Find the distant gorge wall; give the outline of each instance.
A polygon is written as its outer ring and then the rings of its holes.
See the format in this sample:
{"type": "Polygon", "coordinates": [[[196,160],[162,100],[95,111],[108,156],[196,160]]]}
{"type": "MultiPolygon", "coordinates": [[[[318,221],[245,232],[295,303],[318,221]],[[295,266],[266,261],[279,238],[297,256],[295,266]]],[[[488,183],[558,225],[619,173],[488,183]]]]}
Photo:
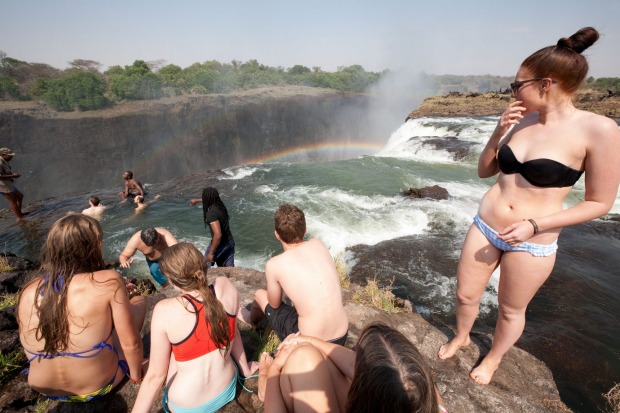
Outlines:
{"type": "Polygon", "coordinates": [[[372,139],[365,115],[372,99],[369,95],[289,88],[279,90],[273,88],[230,95],[208,96],[188,96],[145,102],[130,102],[104,111],[60,114],[35,104],[26,107],[10,108],[0,105],[0,146],[8,146],[18,154],[11,163],[13,170],[23,175],[15,183],[26,195],[26,202],[76,192],[88,193],[101,188],[122,188],[121,171],[132,170],[141,182],[161,182],[187,174],[239,165],[294,147],[307,146],[329,142],[366,141],[372,139]]]}

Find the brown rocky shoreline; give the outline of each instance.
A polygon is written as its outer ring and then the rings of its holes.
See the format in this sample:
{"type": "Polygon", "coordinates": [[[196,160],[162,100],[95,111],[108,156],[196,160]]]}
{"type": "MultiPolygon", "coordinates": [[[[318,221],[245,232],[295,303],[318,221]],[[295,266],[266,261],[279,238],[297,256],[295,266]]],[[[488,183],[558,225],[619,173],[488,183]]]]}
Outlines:
{"type": "MultiPolygon", "coordinates": [[[[408,302],[400,302],[401,307],[398,313],[389,314],[354,298],[354,293],[358,287],[352,283],[349,288],[344,288],[345,306],[350,322],[350,330],[347,346],[353,347],[363,326],[374,320],[379,319],[398,327],[419,349],[432,369],[437,386],[450,410],[454,412],[571,412],[561,400],[551,372],[544,363],[525,351],[514,347],[506,355],[490,386],[479,386],[469,379],[468,373],[490,349],[491,339],[487,334],[475,334],[472,338],[472,344],[450,360],[442,361],[436,357],[436,350],[454,334],[450,328],[433,325],[413,310],[408,302]]],[[[52,402],[37,412],[127,412],[133,405],[139,386],[130,382],[125,382],[114,392],[93,402],[82,404],[52,402]]],[[[0,387],[0,413],[34,411],[39,396],[28,387],[26,376],[19,374],[0,387]]],[[[239,290],[241,302],[245,304],[251,302],[255,290],[264,285],[264,273],[249,269],[236,268],[217,268],[209,270],[209,280],[219,275],[229,277],[239,290]]],[[[17,292],[35,273],[36,263],[9,255],[10,264],[16,269],[10,272],[0,273],[0,293],[17,292]]],[[[14,305],[0,312],[0,349],[3,354],[20,349],[14,317],[14,305]]],[[[245,381],[245,386],[255,393],[239,390],[237,399],[224,408],[222,412],[264,412],[263,406],[256,396],[257,382],[256,378],[245,381]]],[[[149,322],[154,303],[175,292],[166,290],[147,297],[149,309],[142,333],[148,350],[149,322]]],[[[257,349],[256,339],[246,326],[241,326],[245,350],[251,356],[257,349]]],[[[151,411],[160,412],[161,407],[158,401],[151,411]]]]}
{"type": "MultiPolygon", "coordinates": [[[[407,118],[430,117],[480,116],[498,116],[504,111],[511,100],[510,94],[502,93],[467,93],[452,92],[443,96],[434,96],[426,98],[419,107],[410,113],[407,118]]],[[[589,90],[585,90],[576,93],[574,103],[577,108],[589,111],[618,120],[620,116],[620,94],[606,93],[589,90]]]]}

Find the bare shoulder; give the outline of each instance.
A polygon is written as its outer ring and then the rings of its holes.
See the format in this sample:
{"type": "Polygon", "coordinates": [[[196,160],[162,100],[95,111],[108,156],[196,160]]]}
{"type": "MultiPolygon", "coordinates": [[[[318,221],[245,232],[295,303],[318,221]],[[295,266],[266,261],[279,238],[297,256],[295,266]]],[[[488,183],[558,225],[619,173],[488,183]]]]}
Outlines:
{"type": "Polygon", "coordinates": [[[118,271],[114,270],[101,270],[99,271],[95,271],[93,274],[93,279],[98,282],[115,281],[121,281],[123,280],[122,276],[118,271]]]}
{"type": "Polygon", "coordinates": [[[28,308],[33,306],[37,292],[41,285],[42,279],[41,277],[36,277],[30,281],[22,291],[19,296],[19,308],[28,308]]]}
{"type": "Polygon", "coordinates": [[[215,279],[213,283],[216,296],[223,306],[226,312],[232,314],[237,312],[238,306],[238,292],[235,286],[230,279],[226,277],[220,276],[215,279]]]}
{"type": "Polygon", "coordinates": [[[155,317],[162,318],[168,318],[173,315],[178,309],[182,308],[181,297],[176,297],[163,299],[157,302],[154,307],[153,314],[153,320],[155,317]]]}
{"type": "Polygon", "coordinates": [[[265,273],[268,279],[277,279],[279,273],[283,272],[282,268],[287,266],[286,261],[287,263],[287,258],[286,251],[280,254],[273,257],[268,260],[265,266],[265,273]]]}
{"type": "Polygon", "coordinates": [[[597,136],[612,138],[616,138],[620,137],[620,129],[618,124],[612,119],[601,115],[586,111],[579,111],[580,115],[580,125],[594,137],[599,137],[597,136]]]}
{"type": "Polygon", "coordinates": [[[170,231],[162,227],[156,227],[156,231],[164,235],[172,235],[170,231]]]}

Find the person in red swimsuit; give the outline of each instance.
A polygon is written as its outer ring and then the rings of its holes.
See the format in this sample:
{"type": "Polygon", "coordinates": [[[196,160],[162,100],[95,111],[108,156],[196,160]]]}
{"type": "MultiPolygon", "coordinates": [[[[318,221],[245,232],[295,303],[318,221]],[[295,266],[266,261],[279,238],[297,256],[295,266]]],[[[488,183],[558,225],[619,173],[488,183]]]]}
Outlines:
{"type": "Polygon", "coordinates": [[[258,362],[248,363],[238,329],[235,323],[239,302],[238,291],[227,277],[217,277],[212,285],[208,285],[202,253],[189,243],[180,243],[166,248],[159,262],[163,272],[181,296],[162,300],[155,306],[151,323],[151,340],[150,365],[140,389],[133,412],[149,412],[161,388],[161,384],[166,380],[162,404],[166,412],[170,408],[179,413],[186,411],[201,412],[215,411],[233,399],[235,394],[238,370],[245,377],[252,375],[258,368],[258,362]]]}

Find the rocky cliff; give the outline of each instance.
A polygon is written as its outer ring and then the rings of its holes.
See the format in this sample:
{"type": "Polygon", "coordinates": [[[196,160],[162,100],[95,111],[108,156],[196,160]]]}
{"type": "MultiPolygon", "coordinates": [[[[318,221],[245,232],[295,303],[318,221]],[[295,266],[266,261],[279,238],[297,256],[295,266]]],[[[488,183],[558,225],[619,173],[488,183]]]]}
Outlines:
{"type": "MultiPolygon", "coordinates": [[[[461,351],[452,359],[443,361],[436,357],[437,348],[454,335],[450,329],[435,327],[405,304],[399,313],[388,314],[355,298],[356,283],[343,290],[346,311],[349,317],[350,328],[347,346],[353,347],[363,326],[372,321],[378,319],[395,326],[413,342],[425,357],[432,370],[438,388],[450,412],[526,413],[543,412],[571,412],[560,399],[551,371],[541,362],[526,352],[515,347],[508,351],[490,386],[479,386],[469,379],[468,373],[490,349],[490,336],[483,334],[473,335],[471,346],[461,351]]],[[[126,381],[117,391],[87,404],[63,403],[54,402],[39,406],[37,411],[56,412],[128,412],[133,405],[139,386],[126,381]]],[[[33,411],[38,397],[37,393],[30,389],[24,375],[19,375],[0,389],[0,412],[14,412],[33,411]]],[[[229,277],[235,284],[240,294],[240,303],[245,304],[251,303],[255,289],[264,287],[264,273],[242,268],[215,268],[209,270],[209,280],[219,275],[229,277]]],[[[252,378],[244,383],[253,393],[246,392],[239,386],[237,399],[221,410],[229,413],[246,412],[264,412],[263,406],[256,396],[257,380],[252,378]]],[[[0,273],[0,284],[8,291],[19,289],[33,273],[34,264],[18,258],[11,258],[11,264],[19,269],[11,273],[0,273]]],[[[20,349],[12,307],[0,312],[0,342],[3,352],[20,349]]],[[[143,331],[146,349],[148,345],[150,315],[155,302],[176,293],[169,287],[164,292],[148,297],[149,309],[143,331]]],[[[240,325],[245,349],[250,356],[258,349],[247,326],[240,325]]],[[[160,398],[150,411],[161,412],[160,398]]]]}
{"type": "Polygon", "coordinates": [[[96,189],[122,186],[121,173],[125,170],[132,170],[141,182],[161,182],[192,173],[240,165],[290,148],[336,142],[367,141],[371,139],[366,113],[372,98],[368,95],[302,87],[272,87],[224,95],[184,96],[153,101],[125,102],[104,111],[61,113],[52,111],[42,104],[33,102],[0,102],[0,126],[1,146],[7,146],[18,152],[12,163],[13,170],[23,173],[17,184],[27,196],[27,202],[47,197],[76,192],[89,192],[96,189]]]}
{"type": "MultiPolygon", "coordinates": [[[[462,94],[455,91],[444,96],[434,96],[426,98],[420,106],[409,114],[408,118],[425,117],[480,116],[499,116],[506,108],[511,100],[510,94],[487,93],[483,94],[477,93],[462,94]]],[[[616,94],[591,91],[583,91],[576,94],[574,103],[577,108],[590,111],[616,119],[620,119],[620,95],[616,94]]]]}

